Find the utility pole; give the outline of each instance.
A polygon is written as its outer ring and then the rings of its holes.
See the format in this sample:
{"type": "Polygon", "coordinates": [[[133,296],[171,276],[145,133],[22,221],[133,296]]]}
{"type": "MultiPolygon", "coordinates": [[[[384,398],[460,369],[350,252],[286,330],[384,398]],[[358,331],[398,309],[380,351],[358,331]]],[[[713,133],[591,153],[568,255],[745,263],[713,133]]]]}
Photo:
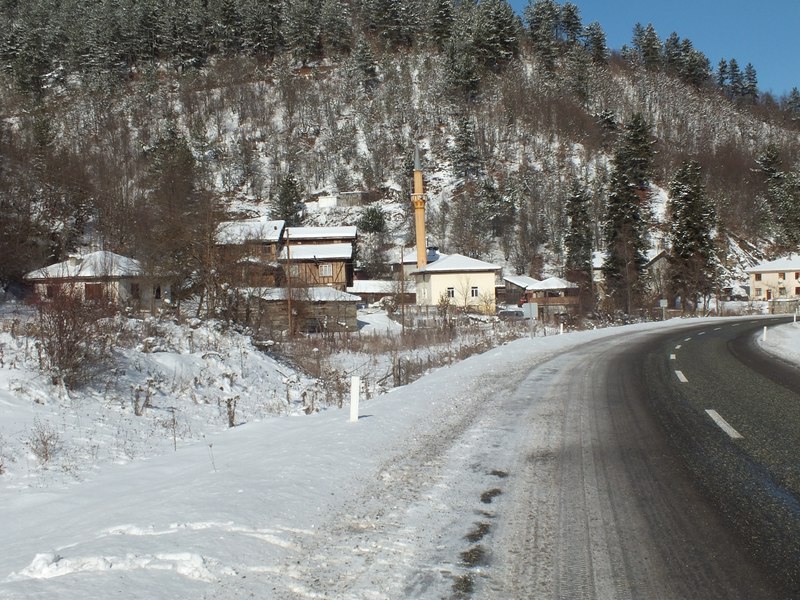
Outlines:
{"type": "Polygon", "coordinates": [[[290,240],[289,228],[287,226],[286,231],[286,247],[287,257],[286,264],[287,286],[287,316],[289,337],[293,337],[293,329],[292,308],[291,301],[292,297],[291,274],[290,240]]]}

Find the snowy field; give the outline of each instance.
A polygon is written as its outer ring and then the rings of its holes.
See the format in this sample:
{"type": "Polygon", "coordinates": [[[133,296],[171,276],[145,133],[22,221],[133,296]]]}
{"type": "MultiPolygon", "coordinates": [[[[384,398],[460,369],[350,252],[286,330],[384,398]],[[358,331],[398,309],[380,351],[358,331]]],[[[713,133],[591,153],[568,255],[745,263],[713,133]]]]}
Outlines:
{"type": "MultiPolygon", "coordinates": [[[[431,373],[411,384],[362,402],[359,421],[351,424],[347,406],[305,415],[300,397],[315,384],[252,348],[247,339],[198,324],[189,338],[167,328],[161,351],[128,349],[130,361],[89,397],[55,389],[37,369],[29,340],[6,329],[0,334],[0,455],[6,472],[0,476],[0,505],[4,521],[0,531],[0,599],[56,598],[66,600],[101,598],[320,598],[326,582],[314,581],[315,566],[295,560],[317,547],[319,563],[326,563],[326,549],[336,546],[336,530],[380,527],[379,517],[392,506],[368,508],[371,486],[400,476],[404,453],[443,429],[454,426],[491,382],[511,369],[521,372],[567,348],[619,333],[620,328],[518,340],[431,373]],[[134,415],[131,369],[151,374],[149,418],[134,415]],[[44,465],[37,453],[37,433],[54,435],[52,458],[44,465]],[[236,398],[239,426],[227,429],[226,399],[236,398]]],[[[773,328],[764,348],[800,362],[800,328],[791,324],[773,328]]],[[[345,598],[404,598],[404,590],[367,579],[353,581],[345,598]]],[[[398,539],[392,554],[399,566],[413,555],[414,546],[398,539]]],[[[695,320],[626,326],[632,332],[699,323],[695,320]]],[[[362,570],[370,549],[351,549],[353,567],[362,570]]],[[[365,318],[365,327],[393,328],[381,314],[365,318]]],[[[425,529],[423,516],[403,515],[411,529],[425,529]]],[[[351,559],[338,560],[344,580],[351,559]]],[[[464,479],[486,477],[466,470],[464,479]]]]}

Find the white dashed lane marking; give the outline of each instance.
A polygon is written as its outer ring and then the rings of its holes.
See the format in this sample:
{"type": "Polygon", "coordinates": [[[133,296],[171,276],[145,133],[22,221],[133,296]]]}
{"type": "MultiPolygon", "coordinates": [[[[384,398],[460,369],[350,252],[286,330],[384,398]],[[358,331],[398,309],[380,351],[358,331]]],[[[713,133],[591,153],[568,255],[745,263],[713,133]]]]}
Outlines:
{"type": "Polygon", "coordinates": [[[670,354],[670,360],[674,360],[676,359],[676,355],[673,353],[674,354],[670,354]]]}
{"type": "Polygon", "coordinates": [[[680,370],[676,370],[675,373],[678,379],[683,383],[687,383],[689,381],[688,380],[684,374],[680,370]]]}
{"type": "Polygon", "coordinates": [[[675,350],[679,350],[681,348],[681,344],[679,344],[675,346],[675,350]]]}
{"type": "Polygon", "coordinates": [[[714,409],[709,409],[705,411],[719,427],[733,439],[741,439],[744,437],[739,433],[719,415],[714,409]]]}

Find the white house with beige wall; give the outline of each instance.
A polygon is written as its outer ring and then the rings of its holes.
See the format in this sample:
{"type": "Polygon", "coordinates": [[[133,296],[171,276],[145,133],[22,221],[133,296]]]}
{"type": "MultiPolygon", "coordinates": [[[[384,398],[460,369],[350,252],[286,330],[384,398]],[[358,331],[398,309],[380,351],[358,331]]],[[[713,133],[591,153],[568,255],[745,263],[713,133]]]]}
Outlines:
{"type": "Polygon", "coordinates": [[[750,289],[750,299],[756,301],[764,301],[780,299],[800,299],[800,255],[794,254],[772,261],[762,263],[746,270],[749,277],[750,289]]]}
{"type": "Polygon", "coordinates": [[[447,298],[454,306],[476,309],[491,313],[495,311],[495,292],[496,276],[502,267],[458,254],[440,255],[437,260],[412,273],[416,283],[416,293],[417,304],[423,306],[437,306],[442,298],[447,298]]]}

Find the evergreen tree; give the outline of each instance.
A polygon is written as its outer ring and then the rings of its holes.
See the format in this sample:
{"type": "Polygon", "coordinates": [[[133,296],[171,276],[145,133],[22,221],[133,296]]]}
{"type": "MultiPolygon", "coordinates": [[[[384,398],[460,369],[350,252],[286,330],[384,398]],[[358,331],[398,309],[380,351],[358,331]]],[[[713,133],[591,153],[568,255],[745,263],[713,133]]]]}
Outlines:
{"type": "Polygon", "coordinates": [[[291,51],[296,60],[303,65],[319,60],[322,56],[322,32],[320,19],[321,15],[321,2],[317,0],[293,0],[287,7],[284,20],[284,33],[283,37],[286,45],[291,51]]]}
{"type": "Polygon", "coordinates": [[[585,46],[587,51],[595,64],[607,64],[609,52],[607,47],[606,36],[600,24],[596,21],[587,25],[585,33],[585,46]]]}
{"type": "Polygon", "coordinates": [[[457,176],[467,179],[476,177],[481,174],[483,170],[473,124],[468,118],[462,117],[459,122],[458,129],[455,134],[454,147],[452,155],[453,167],[454,172],[457,176]]]}
{"type": "Polygon", "coordinates": [[[378,76],[377,65],[374,55],[368,42],[363,38],[359,38],[356,43],[352,58],[357,77],[361,84],[364,91],[369,92],[373,91],[378,85],[380,81],[378,76]]]}
{"type": "Polygon", "coordinates": [[[743,86],[743,81],[742,74],[736,59],[731,58],[728,63],[729,83],[729,94],[733,99],[737,99],[742,96],[743,86]]]}
{"type": "Polygon", "coordinates": [[[640,304],[645,289],[644,266],[646,262],[647,234],[646,225],[649,212],[646,207],[641,190],[646,189],[653,159],[652,141],[649,127],[641,114],[636,114],[626,126],[613,158],[613,171],[611,177],[604,229],[604,239],[607,253],[603,268],[605,279],[605,290],[613,305],[629,314],[640,304]]]}
{"type": "Polygon", "coordinates": [[[243,45],[252,55],[274,58],[284,49],[283,26],[284,17],[282,6],[282,0],[240,0],[243,26],[243,45]]]}
{"type": "Polygon", "coordinates": [[[716,82],[718,87],[723,91],[727,89],[729,82],[729,67],[727,62],[724,58],[719,61],[716,74],[716,82]]]}
{"type": "Polygon", "coordinates": [[[670,199],[669,203],[670,225],[669,240],[670,244],[669,265],[670,280],[673,292],[681,298],[682,310],[686,311],[691,304],[696,312],[700,297],[707,300],[717,286],[719,267],[713,240],[716,218],[714,207],[707,197],[699,164],[695,161],[687,161],[682,164],[670,185],[670,199]]]}
{"type": "Polygon", "coordinates": [[[284,220],[287,226],[297,226],[301,224],[301,217],[302,195],[300,186],[293,173],[289,172],[284,177],[279,185],[277,194],[271,197],[271,218],[277,220],[284,220]]]}
{"type": "Polygon", "coordinates": [[[754,104],[758,101],[758,88],[756,71],[752,64],[748,63],[745,68],[742,81],[742,97],[747,101],[754,104]]]}
{"type": "Polygon", "coordinates": [[[561,35],[568,45],[572,46],[578,43],[583,29],[579,8],[573,2],[565,2],[560,10],[559,29],[561,35]]]}
{"type": "Polygon", "coordinates": [[[427,28],[432,41],[439,50],[444,50],[447,42],[451,37],[455,20],[453,0],[434,0],[429,5],[428,26],[427,28]]]}
{"type": "Polygon", "coordinates": [[[623,167],[616,165],[611,178],[603,235],[606,251],[606,255],[603,265],[604,284],[605,294],[611,305],[627,314],[631,314],[640,305],[645,288],[644,275],[644,267],[646,263],[646,231],[641,204],[636,185],[630,181],[623,167]]]}
{"type": "Polygon", "coordinates": [[[624,172],[629,182],[639,189],[645,189],[650,178],[654,157],[653,140],[648,124],[641,113],[635,113],[625,127],[622,139],[615,158],[616,167],[624,172]]]}
{"type": "Polygon", "coordinates": [[[785,99],[783,103],[783,109],[788,113],[791,120],[795,121],[800,119],[800,90],[796,87],[794,87],[785,99]]]}
{"type": "Polygon", "coordinates": [[[482,0],[477,6],[473,23],[472,42],[477,60],[490,70],[497,71],[516,55],[518,50],[518,20],[511,7],[506,0],[482,0]]]}
{"type": "Polygon", "coordinates": [[[590,199],[587,189],[575,178],[572,183],[570,193],[567,199],[566,210],[568,221],[568,227],[565,239],[566,258],[565,263],[565,275],[568,280],[579,285],[582,297],[586,298],[591,293],[592,269],[592,231],[589,210],[590,199]]]}
{"type": "Polygon", "coordinates": [[[681,43],[681,61],[679,67],[679,73],[682,79],[686,82],[697,87],[704,85],[711,78],[711,65],[709,59],[701,52],[695,49],[690,40],[684,39],[681,43]]]}
{"type": "Polygon", "coordinates": [[[680,73],[682,62],[683,62],[684,52],[680,38],[676,32],[672,32],[664,42],[664,48],[663,52],[664,58],[664,64],[669,71],[673,73],[680,73]]]}
{"type": "Polygon", "coordinates": [[[768,222],[764,224],[771,231],[777,249],[792,252],[796,251],[800,245],[800,172],[785,171],[778,147],[770,143],[759,156],[757,162],[766,180],[766,205],[768,222]]]}
{"type": "Polygon", "coordinates": [[[353,34],[352,19],[348,3],[343,0],[323,0],[321,11],[321,26],[324,51],[330,54],[345,54],[351,51],[353,47],[353,34]]]}
{"type": "Polygon", "coordinates": [[[555,63],[557,55],[557,46],[556,44],[560,9],[554,0],[530,0],[524,11],[524,16],[532,42],[533,48],[546,70],[551,71],[555,70],[555,63]]]}

